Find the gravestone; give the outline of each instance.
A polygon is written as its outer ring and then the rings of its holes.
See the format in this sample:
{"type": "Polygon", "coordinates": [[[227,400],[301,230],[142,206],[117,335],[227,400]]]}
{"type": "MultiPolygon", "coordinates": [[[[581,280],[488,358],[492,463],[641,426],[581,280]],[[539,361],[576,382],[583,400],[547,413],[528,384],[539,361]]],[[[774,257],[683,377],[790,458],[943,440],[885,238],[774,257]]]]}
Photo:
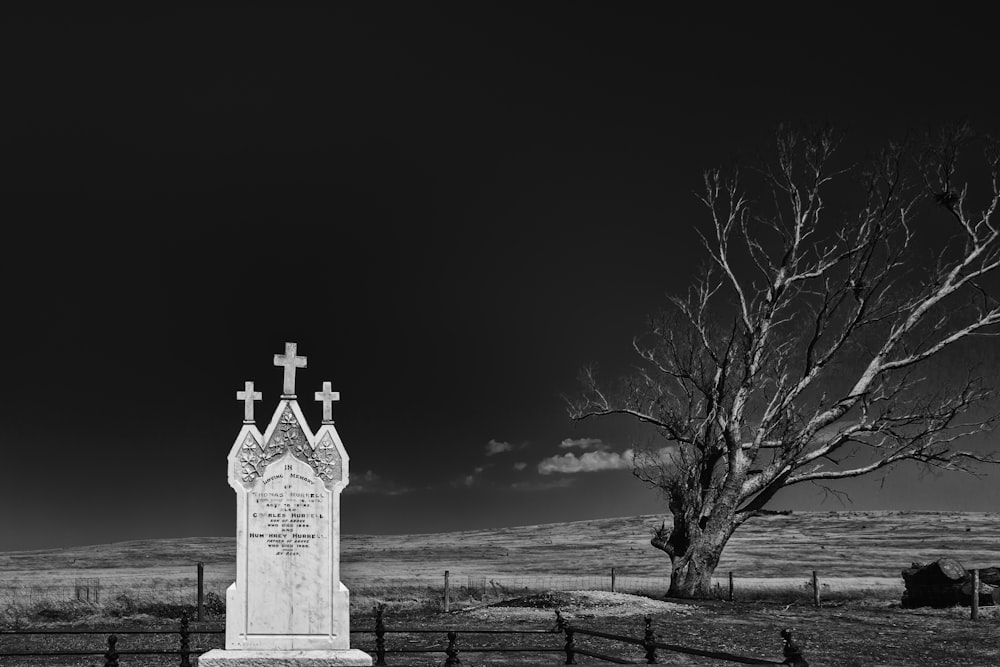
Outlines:
{"type": "Polygon", "coordinates": [[[297,344],[287,342],[285,355],[275,355],[274,364],[284,369],[283,393],[266,431],[262,435],[254,423],[254,403],[263,397],[249,381],[236,398],[244,402],[244,423],[228,457],[229,483],[237,495],[237,578],[227,591],[226,622],[226,648],[203,653],[197,664],[201,667],[314,667],[336,665],[372,665],[371,656],[350,647],[349,620],[349,591],[339,580],[339,499],[348,481],[348,458],[332,419],[332,402],[340,398],[327,381],[314,397],[324,405],[321,429],[312,434],[294,395],[297,369],[306,367],[306,358],[297,356],[297,344]]]}

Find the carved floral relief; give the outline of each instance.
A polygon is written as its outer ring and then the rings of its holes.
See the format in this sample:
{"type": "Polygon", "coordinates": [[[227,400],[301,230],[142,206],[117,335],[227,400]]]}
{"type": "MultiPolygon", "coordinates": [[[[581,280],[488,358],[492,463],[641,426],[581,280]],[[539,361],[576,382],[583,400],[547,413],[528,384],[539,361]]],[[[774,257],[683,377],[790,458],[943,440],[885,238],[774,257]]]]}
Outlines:
{"type": "Polygon", "coordinates": [[[288,452],[311,467],[327,488],[340,481],[342,474],[342,460],[331,435],[327,431],[314,449],[309,443],[293,411],[286,405],[276,428],[265,445],[261,446],[253,435],[248,433],[240,449],[239,460],[241,467],[241,481],[248,486],[258,477],[262,476],[267,466],[273,461],[288,452]]]}

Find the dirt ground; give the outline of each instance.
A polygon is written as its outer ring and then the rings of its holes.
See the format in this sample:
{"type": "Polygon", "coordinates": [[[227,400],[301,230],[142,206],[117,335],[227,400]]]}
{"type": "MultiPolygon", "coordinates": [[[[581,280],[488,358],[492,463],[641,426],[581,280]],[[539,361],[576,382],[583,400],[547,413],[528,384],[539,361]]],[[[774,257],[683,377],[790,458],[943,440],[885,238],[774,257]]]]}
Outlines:
{"type": "MultiPolygon", "coordinates": [[[[558,632],[521,635],[473,634],[472,629],[553,630],[556,607],[573,626],[641,638],[646,614],[651,617],[658,641],[781,662],[782,655],[781,629],[790,628],[810,665],[890,665],[907,666],[992,665],[1000,663],[1000,614],[995,608],[983,608],[979,621],[971,622],[967,608],[909,610],[884,600],[829,603],[817,609],[806,603],[781,604],[770,602],[666,601],[608,592],[553,592],[445,613],[390,604],[386,612],[388,665],[443,665],[447,630],[458,630],[457,644],[463,665],[562,665],[564,636],[558,632]],[[550,648],[546,653],[476,653],[470,649],[517,645],[550,648]],[[399,648],[424,648],[431,652],[412,654],[392,653],[399,648]],[[420,633],[399,633],[403,629],[431,631],[420,633]]],[[[0,650],[8,651],[36,647],[69,650],[76,646],[100,649],[103,637],[42,635],[33,637],[0,635],[0,650]]],[[[45,665],[75,667],[104,664],[99,656],[84,657],[0,658],[0,667],[45,665]]],[[[577,634],[577,647],[637,661],[642,660],[641,648],[577,634]]],[[[369,612],[352,616],[352,636],[352,645],[374,654],[373,617],[369,612]]],[[[117,646],[120,651],[144,647],[176,648],[177,636],[139,638],[123,634],[117,646]]],[[[177,665],[178,657],[124,656],[120,657],[120,667],[177,665]]],[[[659,651],[660,664],[689,665],[720,665],[720,661],[659,651]]],[[[221,635],[201,635],[192,639],[192,648],[205,649],[222,645],[221,635]]],[[[138,618],[125,621],[136,627],[152,627],[152,620],[138,618]]],[[[603,664],[591,658],[577,656],[578,664],[603,664]]],[[[194,627],[219,629],[217,622],[194,627]]]]}
{"type": "MultiPolygon", "coordinates": [[[[893,665],[910,667],[928,665],[994,665],[1000,663],[1000,614],[993,608],[981,609],[979,621],[971,622],[968,608],[906,610],[884,600],[837,603],[815,608],[807,604],[746,603],[717,601],[667,602],[640,599],[631,607],[620,599],[634,597],[617,594],[619,600],[599,600],[590,593],[582,604],[564,606],[564,615],[576,626],[640,638],[644,629],[643,615],[651,616],[658,640],[662,642],[768,660],[782,661],[781,630],[789,627],[810,665],[893,665]]],[[[553,609],[492,607],[447,614],[387,613],[388,628],[407,626],[428,627],[553,627],[555,618],[553,609]]],[[[521,657],[466,653],[462,655],[464,665],[561,664],[560,655],[521,657]]],[[[577,635],[577,646],[637,661],[643,657],[640,649],[577,635]]],[[[720,665],[720,661],[659,651],[660,664],[693,665],[720,665]]],[[[459,635],[458,648],[470,648],[474,642],[481,645],[490,638],[459,635]]],[[[403,661],[390,654],[388,664],[440,664],[435,662],[403,661]]],[[[600,664],[596,660],[580,657],[578,664],[600,664]]],[[[399,646],[391,634],[387,646],[399,646]]],[[[554,635],[552,643],[559,645],[563,637],[554,635]]]]}

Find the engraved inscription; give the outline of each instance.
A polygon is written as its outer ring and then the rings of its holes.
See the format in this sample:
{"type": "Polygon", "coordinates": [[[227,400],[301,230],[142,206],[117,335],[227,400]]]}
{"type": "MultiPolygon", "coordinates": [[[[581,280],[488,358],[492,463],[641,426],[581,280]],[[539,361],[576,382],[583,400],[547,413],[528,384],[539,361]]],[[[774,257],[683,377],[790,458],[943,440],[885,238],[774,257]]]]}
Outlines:
{"type": "Polygon", "coordinates": [[[259,490],[250,491],[250,519],[247,536],[250,541],[265,545],[265,551],[275,556],[288,557],[298,557],[311,548],[314,542],[325,534],[324,523],[328,518],[325,508],[326,495],[315,480],[294,472],[292,464],[284,464],[283,470],[271,473],[261,481],[259,490]]]}
{"type": "Polygon", "coordinates": [[[283,455],[272,462],[247,490],[243,507],[247,597],[247,631],[251,634],[286,635],[311,634],[326,626],[331,617],[330,592],[336,584],[334,492],[328,490],[307,463],[285,451],[283,455]]]}

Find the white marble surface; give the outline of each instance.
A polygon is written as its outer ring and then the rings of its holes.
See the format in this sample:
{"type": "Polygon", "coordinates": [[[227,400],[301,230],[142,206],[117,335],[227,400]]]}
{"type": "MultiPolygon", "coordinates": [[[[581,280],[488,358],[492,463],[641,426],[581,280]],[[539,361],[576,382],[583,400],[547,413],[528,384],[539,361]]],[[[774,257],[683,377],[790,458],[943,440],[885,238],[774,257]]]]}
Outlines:
{"type": "Polygon", "coordinates": [[[295,397],[295,386],[296,368],[307,368],[307,357],[303,357],[297,356],[297,343],[286,342],[284,355],[274,355],[273,365],[284,368],[283,385],[283,395],[289,397],[295,397]]]}
{"type": "Polygon", "coordinates": [[[252,425],[244,425],[229,456],[229,480],[237,495],[237,580],[227,591],[226,649],[248,651],[325,651],[349,649],[349,592],[339,580],[340,491],[346,486],[348,458],[333,425],[325,425],[313,436],[295,400],[281,400],[267,430],[262,434],[252,425]]]}
{"type": "Polygon", "coordinates": [[[371,656],[357,649],[334,651],[275,651],[245,650],[233,651],[216,649],[201,655],[195,662],[196,667],[314,667],[369,666],[373,664],[371,656]]]}
{"type": "Polygon", "coordinates": [[[325,380],[322,384],[322,391],[315,393],[315,400],[322,403],[322,411],[323,415],[322,419],[324,424],[333,424],[332,413],[332,402],[339,401],[339,392],[332,392],[332,383],[325,380]]]}
{"type": "Polygon", "coordinates": [[[237,400],[244,402],[244,423],[254,423],[254,401],[258,401],[262,399],[262,393],[254,390],[254,383],[251,381],[245,381],[245,391],[238,391],[236,394],[237,400]]]}

